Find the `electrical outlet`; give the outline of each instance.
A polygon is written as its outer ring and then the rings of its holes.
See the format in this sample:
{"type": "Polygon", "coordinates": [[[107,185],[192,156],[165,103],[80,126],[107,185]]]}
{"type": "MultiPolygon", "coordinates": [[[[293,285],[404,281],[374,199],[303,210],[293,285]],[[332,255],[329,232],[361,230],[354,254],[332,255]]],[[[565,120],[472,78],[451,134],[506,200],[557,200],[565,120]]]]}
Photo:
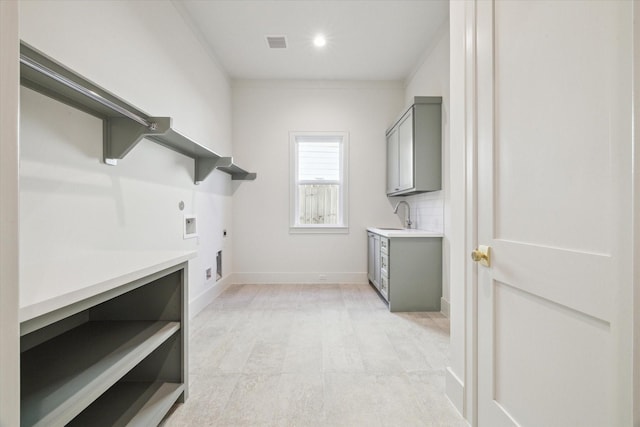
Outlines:
{"type": "Polygon", "coordinates": [[[212,275],[212,268],[207,268],[206,271],[206,278],[207,280],[211,279],[212,275]]]}
{"type": "Polygon", "coordinates": [[[326,282],[327,280],[327,276],[323,274],[320,274],[318,277],[319,281],[322,282],[326,282]]]}

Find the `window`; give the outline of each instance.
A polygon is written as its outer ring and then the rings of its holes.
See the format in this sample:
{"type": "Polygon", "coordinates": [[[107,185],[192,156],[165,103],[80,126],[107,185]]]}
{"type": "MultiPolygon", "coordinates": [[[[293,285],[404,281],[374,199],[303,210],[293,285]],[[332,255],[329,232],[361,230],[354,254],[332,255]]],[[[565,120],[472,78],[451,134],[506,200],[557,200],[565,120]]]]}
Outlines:
{"type": "Polygon", "coordinates": [[[292,132],[290,136],[291,152],[291,194],[290,201],[291,205],[290,232],[348,232],[347,203],[347,192],[348,134],[344,132],[292,132]]]}

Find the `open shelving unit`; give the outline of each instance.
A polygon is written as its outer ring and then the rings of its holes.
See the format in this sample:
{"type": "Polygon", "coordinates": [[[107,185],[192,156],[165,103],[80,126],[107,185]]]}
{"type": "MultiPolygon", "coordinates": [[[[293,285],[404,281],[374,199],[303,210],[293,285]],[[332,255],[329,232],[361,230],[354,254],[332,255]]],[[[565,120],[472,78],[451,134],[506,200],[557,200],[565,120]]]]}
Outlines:
{"type": "Polygon", "coordinates": [[[197,184],[205,180],[213,170],[218,169],[231,175],[233,180],[256,180],[256,173],[248,172],[234,163],[232,157],[224,157],[172,129],[172,117],[154,117],[149,115],[81,76],[23,42],[20,43],[20,68],[22,85],[99,118],[103,120],[103,159],[106,164],[117,165],[117,161],[124,158],[143,138],[145,138],[195,160],[195,171],[194,182],[197,184]]]}
{"type": "Polygon", "coordinates": [[[132,369],[176,332],[181,326],[176,322],[88,322],[78,327],[23,353],[22,357],[21,410],[23,425],[41,425],[45,426],[68,423],[111,387],[126,373],[132,369]]]}
{"type": "Polygon", "coordinates": [[[187,304],[185,279],[187,263],[183,262],[134,281],[129,282],[21,323],[21,426],[143,426],[158,425],[176,402],[184,402],[187,394],[187,304]]]}

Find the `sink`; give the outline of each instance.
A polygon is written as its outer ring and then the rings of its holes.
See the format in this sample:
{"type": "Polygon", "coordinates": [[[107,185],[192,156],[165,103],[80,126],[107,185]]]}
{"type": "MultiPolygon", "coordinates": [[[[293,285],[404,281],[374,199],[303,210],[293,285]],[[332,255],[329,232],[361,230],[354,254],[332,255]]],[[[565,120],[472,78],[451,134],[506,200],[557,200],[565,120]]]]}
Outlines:
{"type": "Polygon", "coordinates": [[[403,228],[390,228],[384,227],[380,227],[377,229],[384,230],[406,230],[403,228]]]}

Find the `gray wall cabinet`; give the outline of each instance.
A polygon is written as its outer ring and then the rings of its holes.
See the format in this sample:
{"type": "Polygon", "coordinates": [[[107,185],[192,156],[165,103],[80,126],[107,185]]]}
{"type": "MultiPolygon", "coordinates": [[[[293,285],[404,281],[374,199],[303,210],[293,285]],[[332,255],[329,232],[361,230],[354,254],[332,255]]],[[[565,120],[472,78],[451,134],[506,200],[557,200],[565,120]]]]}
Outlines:
{"type": "Polygon", "coordinates": [[[442,237],[385,237],[368,231],[369,253],[369,280],[389,304],[390,312],[421,311],[440,311],[440,305],[442,294],[442,237]],[[379,250],[374,246],[377,238],[379,242],[379,250]],[[377,277],[378,283],[373,282],[377,277]]]}
{"type": "Polygon", "coordinates": [[[442,181],[441,174],[442,167],[441,153],[442,149],[441,118],[442,97],[414,97],[414,103],[394,124],[387,132],[387,195],[394,196],[400,196],[440,190],[442,181]]]}
{"type": "Polygon", "coordinates": [[[185,401],[187,393],[187,311],[186,276],[187,262],[174,266],[22,323],[21,330],[21,426],[157,426],[176,401],[185,401]]]}

